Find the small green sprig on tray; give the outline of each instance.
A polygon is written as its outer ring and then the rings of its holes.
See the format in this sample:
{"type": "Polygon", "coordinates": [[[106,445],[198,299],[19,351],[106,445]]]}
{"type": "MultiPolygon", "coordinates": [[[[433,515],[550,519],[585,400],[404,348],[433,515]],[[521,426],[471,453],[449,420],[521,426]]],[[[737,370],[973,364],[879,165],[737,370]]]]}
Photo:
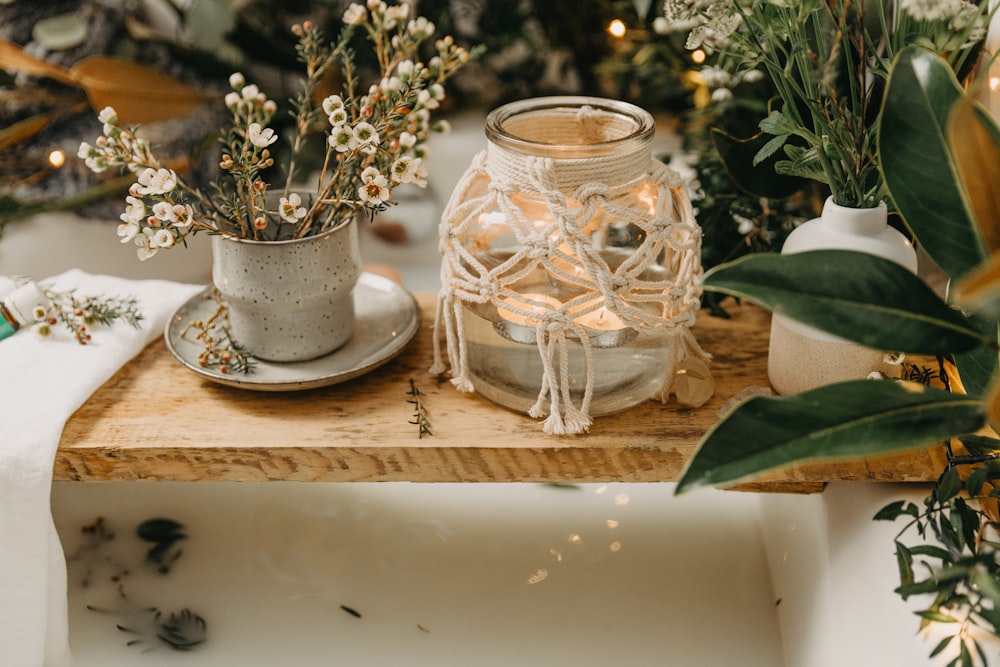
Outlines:
{"type": "Polygon", "coordinates": [[[206,320],[191,320],[181,332],[181,338],[192,338],[203,343],[203,349],[198,356],[198,362],[202,367],[215,368],[221,373],[226,374],[233,372],[248,374],[254,372],[254,361],[243,347],[232,337],[228,325],[228,307],[214,288],[211,293],[204,296],[206,300],[216,301],[216,311],[206,320]]]}
{"type": "Polygon", "coordinates": [[[88,344],[91,339],[90,329],[94,326],[110,326],[119,321],[124,321],[134,328],[138,329],[143,318],[136,299],[131,297],[80,296],[73,290],[62,292],[50,288],[40,287],[49,305],[40,305],[35,308],[33,315],[36,321],[35,330],[41,337],[49,337],[54,334],[53,327],[61,323],[82,346],[88,344]]]}
{"type": "Polygon", "coordinates": [[[425,435],[433,435],[427,415],[427,411],[421,398],[423,395],[416,386],[414,380],[409,379],[410,389],[407,393],[411,398],[407,402],[414,406],[414,412],[413,419],[408,423],[418,425],[418,438],[422,438],[425,435]]]}

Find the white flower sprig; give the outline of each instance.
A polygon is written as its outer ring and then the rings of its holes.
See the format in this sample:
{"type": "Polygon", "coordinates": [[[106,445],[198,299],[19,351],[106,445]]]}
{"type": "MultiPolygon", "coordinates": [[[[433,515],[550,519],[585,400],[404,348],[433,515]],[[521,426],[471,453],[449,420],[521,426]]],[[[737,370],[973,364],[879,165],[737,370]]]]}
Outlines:
{"type": "Polygon", "coordinates": [[[369,0],[365,5],[351,4],[343,16],[345,27],[335,44],[326,43],[321,32],[308,21],[294,27],[299,59],[305,65],[306,77],[302,92],[292,100],[296,128],[289,164],[283,167],[284,184],[279,197],[269,197],[271,187],[264,178],[276,164],[270,149],[280,138],[270,125],[278,105],[238,72],[229,77],[231,91],[223,98],[232,115],[232,123],[220,138],[222,178],[205,194],[161,160],[134,128],[122,127],[113,108],[105,108],[98,114],[104,132],[93,145],[82,143],[78,154],[93,172],[122,167],[137,178],[130,188],[118,233],[122,243],[136,243],[138,257],[143,260],[183,243],[188,236],[205,231],[256,240],[299,238],[323,232],[350,218],[356,210],[382,211],[390,204],[394,187],[403,184],[426,185],[426,141],[430,132],[445,126],[431,123],[431,113],[446,98],[444,83],[469,61],[471,54],[447,36],[435,42],[435,55],[425,62],[420,57],[421,46],[434,34],[435,26],[424,17],[410,18],[410,3],[390,6],[380,0],[369,0]],[[306,136],[324,126],[328,145],[315,190],[304,196],[292,191],[298,157],[306,136]],[[362,92],[348,42],[356,30],[364,30],[379,62],[380,79],[362,92]],[[341,94],[329,95],[317,106],[314,101],[319,84],[331,67],[339,67],[345,84],[341,94]]]}
{"type": "Polygon", "coordinates": [[[775,155],[785,154],[776,164],[777,172],[827,183],[837,204],[855,207],[875,207],[887,194],[876,162],[875,131],[880,87],[887,77],[896,53],[907,45],[918,44],[939,54],[958,72],[986,33],[990,18],[989,3],[964,0],[868,0],[665,0],[663,17],[654,24],[659,32],[687,32],[686,48],[703,50],[711,55],[701,73],[715,103],[723,103],[732,98],[731,88],[766,74],[780,99],[760,125],[761,131],[774,137],[757,154],[755,165],[775,155]]]}
{"type": "Polygon", "coordinates": [[[55,327],[60,324],[71,334],[80,345],[88,345],[91,340],[91,329],[97,326],[108,327],[119,321],[125,322],[135,329],[140,328],[143,316],[138,307],[138,301],[133,297],[106,297],[102,295],[80,295],[74,290],[60,291],[44,286],[39,286],[46,302],[36,305],[32,312],[34,332],[41,338],[52,338],[55,334],[55,327]]]}

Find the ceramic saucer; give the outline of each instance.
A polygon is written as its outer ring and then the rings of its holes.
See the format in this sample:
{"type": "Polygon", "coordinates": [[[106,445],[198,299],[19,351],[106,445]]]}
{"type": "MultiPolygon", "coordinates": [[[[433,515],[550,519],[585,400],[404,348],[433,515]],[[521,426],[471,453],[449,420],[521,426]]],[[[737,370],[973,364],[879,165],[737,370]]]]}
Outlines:
{"type": "Polygon", "coordinates": [[[198,355],[202,348],[199,342],[181,336],[181,332],[191,320],[206,319],[214,312],[215,301],[204,298],[210,288],[190,299],[177,310],[165,326],[165,341],[168,349],[181,364],[207,379],[229,386],[260,391],[292,391],[328,386],[356,378],[380,366],[399,354],[419,330],[420,312],[414,297],[398,284],[386,278],[364,272],[354,290],[356,321],[354,333],[347,343],[330,354],[308,361],[283,363],[255,360],[254,371],[248,374],[224,374],[213,368],[206,368],[198,365],[198,355]]]}

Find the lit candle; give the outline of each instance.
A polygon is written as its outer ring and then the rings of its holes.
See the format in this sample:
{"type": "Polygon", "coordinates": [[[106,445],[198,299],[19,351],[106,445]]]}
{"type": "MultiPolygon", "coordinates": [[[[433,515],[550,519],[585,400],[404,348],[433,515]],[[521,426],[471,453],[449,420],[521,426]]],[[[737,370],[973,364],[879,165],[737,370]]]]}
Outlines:
{"type": "Polygon", "coordinates": [[[524,326],[535,326],[540,322],[541,318],[545,313],[559,309],[563,305],[558,299],[544,294],[534,293],[526,293],[515,297],[500,297],[497,303],[500,316],[509,323],[524,326]],[[513,309],[521,311],[527,311],[531,315],[526,315],[513,309]]]}
{"type": "Polygon", "coordinates": [[[626,324],[615,314],[603,306],[595,310],[575,318],[574,321],[578,324],[591,329],[603,331],[616,331],[626,328],[626,324]]]}

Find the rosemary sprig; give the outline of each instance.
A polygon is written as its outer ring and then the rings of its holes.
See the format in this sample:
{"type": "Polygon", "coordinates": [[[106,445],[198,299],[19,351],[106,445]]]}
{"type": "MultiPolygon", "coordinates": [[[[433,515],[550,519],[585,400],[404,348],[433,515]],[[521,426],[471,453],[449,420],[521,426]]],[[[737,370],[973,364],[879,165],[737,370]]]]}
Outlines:
{"type": "Polygon", "coordinates": [[[205,296],[206,300],[214,299],[216,303],[216,311],[207,320],[191,320],[181,332],[181,337],[186,339],[191,332],[194,340],[202,341],[203,348],[198,357],[200,366],[217,368],[223,374],[234,372],[248,374],[254,372],[254,362],[245,349],[232,337],[228,324],[228,307],[214,288],[211,294],[205,296]]]}
{"type": "MultiPolygon", "coordinates": [[[[141,647],[144,653],[153,650],[156,645],[156,639],[175,651],[189,651],[207,641],[207,625],[204,618],[186,608],[165,617],[163,612],[154,606],[128,613],[123,621],[115,624],[116,630],[134,637],[126,642],[126,647],[141,647]]],[[[90,611],[109,614],[117,612],[88,605],[90,611]]]]}
{"type": "Polygon", "coordinates": [[[916,364],[904,364],[904,372],[903,377],[908,380],[922,384],[927,385],[939,377],[939,372],[925,366],[919,366],[916,364]]]}
{"type": "Polygon", "coordinates": [[[412,377],[409,381],[410,389],[407,393],[412,398],[406,402],[414,405],[414,419],[407,423],[418,425],[418,438],[422,438],[425,435],[433,435],[427,415],[427,411],[421,398],[423,395],[416,386],[412,377]]]}

